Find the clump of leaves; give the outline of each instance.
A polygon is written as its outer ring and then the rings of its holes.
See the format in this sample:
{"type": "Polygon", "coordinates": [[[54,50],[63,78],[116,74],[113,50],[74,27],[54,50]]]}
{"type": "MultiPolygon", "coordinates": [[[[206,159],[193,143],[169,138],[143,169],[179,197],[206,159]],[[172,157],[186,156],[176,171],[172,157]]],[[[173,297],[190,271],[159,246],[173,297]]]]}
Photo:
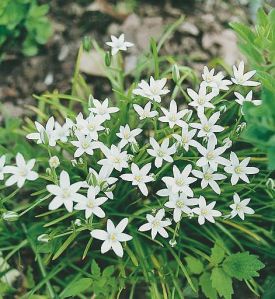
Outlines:
{"type": "Polygon", "coordinates": [[[252,105],[246,103],[244,108],[247,125],[247,129],[243,132],[243,137],[250,142],[254,144],[259,148],[267,152],[269,170],[275,170],[275,89],[274,85],[275,67],[275,9],[272,9],[267,15],[263,9],[259,9],[257,16],[256,24],[254,30],[244,24],[238,23],[232,23],[231,26],[237,34],[239,39],[239,46],[241,51],[247,58],[252,66],[257,72],[257,74],[264,88],[261,96],[263,103],[259,109],[255,109],[252,105]]]}
{"type": "Polygon", "coordinates": [[[12,49],[12,51],[21,51],[24,55],[31,56],[37,54],[40,45],[45,44],[51,36],[53,31],[47,15],[49,8],[48,4],[40,5],[34,0],[2,0],[0,4],[0,54],[2,55],[12,49]]]}
{"type": "Polygon", "coordinates": [[[264,264],[258,260],[258,257],[247,252],[241,252],[229,255],[226,252],[222,243],[217,241],[211,251],[211,254],[208,260],[208,264],[204,264],[201,260],[191,256],[189,256],[185,259],[189,270],[195,278],[192,279],[198,279],[198,285],[205,296],[210,299],[215,299],[220,298],[231,299],[234,293],[233,288],[233,279],[249,281],[254,277],[259,276],[258,271],[264,267],[264,264]]]}

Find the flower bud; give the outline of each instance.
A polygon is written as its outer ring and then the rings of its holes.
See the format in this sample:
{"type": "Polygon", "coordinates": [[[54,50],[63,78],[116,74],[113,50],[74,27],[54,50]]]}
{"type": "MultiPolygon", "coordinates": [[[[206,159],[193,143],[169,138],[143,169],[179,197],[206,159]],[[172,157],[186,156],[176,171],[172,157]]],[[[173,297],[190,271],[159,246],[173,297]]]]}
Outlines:
{"type": "Polygon", "coordinates": [[[38,236],[37,239],[39,242],[48,243],[50,239],[49,235],[47,234],[42,234],[38,236]]]}
{"type": "Polygon", "coordinates": [[[180,73],[179,68],[177,64],[174,64],[172,68],[172,78],[175,83],[177,83],[179,81],[180,77],[180,73]]]}
{"type": "Polygon", "coordinates": [[[224,139],[223,142],[223,143],[226,148],[230,148],[232,146],[232,142],[229,137],[228,137],[224,139]]]}
{"type": "Polygon", "coordinates": [[[237,126],[236,133],[240,133],[245,129],[246,125],[245,121],[244,123],[243,121],[241,124],[237,126]]]}
{"type": "Polygon", "coordinates": [[[13,211],[7,211],[2,214],[2,219],[9,222],[17,221],[19,218],[19,214],[13,211]]]}
{"type": "Polygon", "coordinates": [[[170,241],[169,239],[169,243],[171,247],[175,247],[177,243],[175,239],[171,239],[170,241]]]}
{"type": "Polygon", "coordinates": [[[219,111],[223,113],[227,111],[227,109],[226,105],[223,105],[219,107],[219,111]]]}
{"type": "Polygon", "coordinates": [[[91,50],[92,46],[92,41],[91,37],[87,36],[84,36],[82,40],[82,43],[84,51],[89,52],[91,50]]]}
{"type": "Polygon", "coordinates": [[[138,143],[134,142],[136,143],[131,143],[131,149],[133,153],[137,153],[139,151],[139,147],[138,143]]]}
{"type": "Polygon", "coordinates": [[[75,225],[77,226],[81,226],[81,220],[80,219],[76,219],[74,222],[75,225]]]}
{"type": "Polygon", "coordinates": [[[105,58],[105,64],[108,68],[111,64],[111,58],[112,60],[111,55],[109,51],[107,53],[106,51],[105,58]]]}
{"type": "Polygon", "coordinates": [[[54,169],[58,167],[60,164],[59,158],[56,156],[54,156],[49,159],[49,163],[50,167],[54,169]]]}
{"type": "Polygon", "coordinates": [[[271,189],[274,190],[275,190],[275,182],[272,178],[268,178],[267,183],[266,181],[266,186],[271,189]]]}

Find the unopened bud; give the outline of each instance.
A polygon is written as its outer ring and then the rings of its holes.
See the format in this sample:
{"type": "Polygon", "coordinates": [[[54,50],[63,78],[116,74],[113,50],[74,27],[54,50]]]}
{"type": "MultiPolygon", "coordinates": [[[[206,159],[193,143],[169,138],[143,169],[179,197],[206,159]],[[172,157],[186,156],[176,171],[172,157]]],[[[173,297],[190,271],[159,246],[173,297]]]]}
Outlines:
{"type": "Polygon", "coordinates": [[[133,153],[137,153],[139,151],[139,147],[138,143],[134,142],[136,143],[131,143],[131,149],[133,153]]]}
{"type": "Polygon", "coordinates": [[[111,61],[112,57],[111,59],[111,54],[108,50],[108,52],[106,52],[105,57],[105,64],[108,68],[111,64],[111,61]]]}
{"type": "Polygon", "coordinates": [[[177,83],[179,81],[180,77],[180,73],[179,68],[177,64],[174,64],[172,68],[172,78],[175,83],[177,83]]]}
{"type": "Polygon", "coordinates": [[[171,239],[169,242],[169,243],[171,247],[175,247],[177,243],[175,239],[171,239]]]}
{"type": "Polygon", "coordinates": [[[81,220],[80,219],[76,219],[74,222],[75,225],[77,226],[81,226],[81,220]]]}
{"type": "Polygon", "coordinates": [[[266,186],[271,189],[274,190],[275,190],[275,182],[272,178],[268,178],[267,183],[266,181],[266,186]]]}
{"type": "Polygon", "coordinates": [[[92,41],[91,37],[87,36],[84,36],[82,42],[83,47],[84,51],[89,52],[91,50],[92,46],[92,41]]]}
{"type": "Polygon", "coordinates": [[[13,211],[6,211],[8,212],[4,212],[2,215],[2,219],[9,222],[17,221],[19,218],[19,214],[13,211]]]}
{"type": "Polygon", "coordinates": [[[56,156],[54,156],[49,159],[49,163],[50,167],[54,169],[58,167],[60,164],[59,158],[56,156]]]}
{"type": "Polygon", "coordinates": [[[42,234],[38,236],[37,239],[39,242],[48,243],[50,239],[49,235],[47,234],[42,234]]]}

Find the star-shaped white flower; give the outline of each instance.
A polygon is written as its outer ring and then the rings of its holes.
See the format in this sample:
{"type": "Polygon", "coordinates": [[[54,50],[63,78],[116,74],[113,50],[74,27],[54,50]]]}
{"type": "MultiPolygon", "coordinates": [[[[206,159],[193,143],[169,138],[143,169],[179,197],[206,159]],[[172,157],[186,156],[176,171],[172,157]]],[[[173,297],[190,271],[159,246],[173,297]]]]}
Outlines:
{"type": "Polygon", "coordinates": [[[182,120],[182,117],[189,111],[186,109],[184,109],[178,112],[177,105],[175,101],[173,99],[170,103],[169,111],[166,109],[162,107],[161,108],[161,109],[164,114],[164,116],[159,117],[159,121],[163,122],[168,123],[170,128],[172,128],[176,125],[182,127],[186,125],[186,122],[182,120]]]}
{"type": "Polygon", "coordinates": [[[148,154],[154,157],[155,157],[155,166],[158,168],[162,166],[163,160],[164,160],[171,163],[173,162],[173,158],[170,156],[172,155],[176,152],[176,148],[175,145],[172,145],[169,149],[169,140],[168,138],[164,139],[164,140],[161,145],[158,144],[156,140],[152,137],[150,139],[150,143],[153,148],[154,149],[147,149],[148,154]]]}
{"type": "Polygon", "coordinates": [[[194,140],[193,139],[197,131],[196,129],[188,130],[188,126],[187,124],[182,127],[182,131],[181,135],[177,134],[176,134],[171,135],[177,140],[178,144],[184,148],[184,150],[188,152],[189,150],[189,146],[197,147],[198,146],[198,142],[194,140]]]}
{"type": "Polygon", "coordinates": [[[192,170],[192,174],[196,177],[201,179],[201,188],[203,189],[207,187],[209,185],[213,190],[215,192],[218,194],[222,193],[221,192],[220,188],[216,181],[222,180],[226,178],[226,176],[222,174],[214,173],[214,169],[213,171],[209,166],[203,166],[201,171],[196,170],[192,170]]]}
{"type": "Polygon", "coordinates": [[[162,178],[163,182],[165,183],[167,187],[171,185],[172,191],[173,193],[182,192],[188,196],[192,197],[194,195],[192,189],[188,186],[193,183],[198,179],[189,176],[192,170],[192,166],[193,165],[189,164],[182,170],[184,171],[180,171],[176,165],[173,166],[173,177],[166,176],[162,178]]]}
{"type": "Polygon", "coordinates": [[[91,168],[89,169],[90,177],[90,181],[93,186],[99,186],[101,191],[103,191],[108,198],[113,199],[113,192],[109,189],[111,188],[113,184],[115,184],[118,179],[114,177],[111,177],[112,168],[111,168],[107,166],[102,166],[99,172],[97,172],[93,169],[91,168]]]}
{"type": "Polygon", "coordinates": [[[83,126],[83,132],[84,134],[89,136],[94,140],[98,140],[98,132],[103,130],[105,129],[104,126],[100,125],[106,120],[100,115],[95,115],[91,113],[84,121],[84,119],[79,121],[78,126],[83,126]]]}
{"type": "Polygon", "coordinates": [[[233,69],[233,71],[234,77],[232,78],[231,79],[233,83],[244,86],[257,86],[261,83],[254,81],[250,80],[254,75],[256,72],[255,70],[244,73],[244,61],[241,61],[238,67],[238,69],[234,64],[233,69]]]}
{"type": "Polygon", "coordinates": [[[243,106],[243,105],[245,102],[249,102],[255,105],[256,106],[263,104],[261,100],[253,100],[252,98],[253,94],[252,89],[245,97],[239,93],[238,92],[234,92],[234,95],[238,98],[235,100],[239,105],[243,106]]]}
{"type": "Polygon", "coordinates": [[[126,126],[120,126],[120,132],[115,134],[121,139],[119,145],[122,149],[126,144],[133,144],[137,143],[135,138],[142,132],[142,129],[138,128],[131,130],[128,124],[124,125],[126,126]]]}
{"type": "Polygon", "coordinates": [[[112,48],[111,51],[112,55],[116,55],[119,51],[126,51],[127,49],[128,48],[134,46],[134,44],[130,42],[125,41],[125,37],[124,34],[121,34],[118,38],[112,35],[111,36],[111,42],[106,42],[106,44],[112,48]]]}
{"type": "Polygon", "coordinates": [[[200,123],[190,123],[190,126],[199,130],[197,137],[208,137],[211,135],[215,135],[215,133],[221,132],[225,129],[221,126],[215,124],[219,120],[220,116],[220,112],[215,112],[208,120],[204,113],[199,114],[198,116],[200,119],[200,123]]]}
{"type": "Polygon", "coordinates": [[[188,87],[187,92],[190,97],[193,101],[189,103],[189,105],[195,107],[197,110],[198,114],[203,113],[205,108],[215,108],[215,107],[210,101],[218,94],[217,91],[212,90],[214,91],[207,93],[207,85],[202,83],[200,86],[198,93],[197,93],[193,90],[189,88],[188,87]]]}
{"type": "Polygon", "coordinates": [[[99,115],[104,119],[106,120],[110,120],[111,118],[110,114],[115,113],[119,111],[119,108],[115,107],[109,107],[109,101],[107,97],[103,102],[98,101],[100,100],[94,99],[93,98],[93,103],[94,107],[88,109],[93,113],[99,115]]]}
{"type": "Polygon", "coordinates": [[[113,145],[112,144],[110,149],[103,145],[101,149],[104,154],[106,158],[99,161],[98,162],[99,165],[104,165],[102,166],[108,167],[112,170],[115,169],[121,172],[123,168],[127,168],[128,166],[128,161],[129,157],[128,156],[127,151],[121,151],[121,148],[117,146],[113,145]]]}
{"type": "Polygon", "coordinates": [[[74,209],[77,210],[85,210],[85,215],[86,219],[90,218],[93,214],[100,218],[104,218],[105,217],[105,213],[100,206],[109,199],[106,197],[97,197],[100,191],[100,187],[96,187],[90,186],[87,193],[87,198],[84,199],[80,201],[75,205],[74,209]]]}
{"type": "Polygon", "coordinates": [[[234,218],[237,214],[243,221],[245,217],[245,214],[253,214],[256,212],[251,208],[246,206],[249,204],[250,200],[250,198],[247,198],[241,201],[241,200],[238,194],[236,192],[233,197],[234,203],[235,204],[231,204],[230,207],[232,209],[231,214],[231,218],[234,218]]]}
{"type": "Polygon", "coordinates": [[[151,75],[150,80],[150,84],[149,84],[144,80],[141,81],[138,85],[139,88],[133,90],[133,94],[142,96],[143,97],[148,98],[152,101],[155,101],[159,103],[161,102],[161,96],[166,94],[170,91],[165,86],[167,79],[165,78],[159,80],[155,80],[151,75]]]}
{"type": "Polygon", "coordinates": [[[217,144],[217,140],[215,136],[211,135],[208,140],[207,146],[206,148],[201,145],[200,144],[197,148],[198,150],[202,156],[197,162],[196,165],[200,167],[202,167],[206,165],[208,165],[215,171],[216,171],[219,164],[223,165],[225,166],[230,164],[230,162],[226,159],[220,156],[226,151],[227,147],[226,146],[220,147],[215,148],[217,144]]]}
{"type": "Polygon", "coordinates": [[[153,175],[148,174],[151,169],[151,163],[149,163],[140,168],[134,163],[132,163],[131,166],[131,174],[125,174],[121,175],[122,180],[131,181],[133,186],[138,186],[143,195],[147,196],[148,194],[148,190],[146,184],[146,183],[150,182],[154,180],[152,176],[153,175]]]}
{"type": "Polygon", "coordinates": [[[165,215],[165,211],[164,209],[160,209],[156,214],[155,216],[148,214],[146,216],[148,223],[141,225],[138,230],[144,232],[142,231],[146,231],[151,230],[151,235],[152,239],[155,239],[156,235],[159,233],[162,237],[167,238],[168,238],[168,234],[165,228],[171,225],[171,221],[169,219],[163,220],[162,220],[165,215]]]}
{"type": "Polygon", "coordinates": [[[0,157],[0,180],[3,180],[4,178],[5,171],[6,169],[5,164],[6,160],[6,156],[4,155],[0,157]]]}
{"type": "Polygon", "coordinates": [[[7,180],[5,183],[6,186],[10,186],[14,184],[17,184],[18,188],[21,188],[24,184],[26,180],[33,181],[37,179],[38,178],[38,174],[34,171],[32,170],[35,164],[35,159],[32,159],[26,162],[22,154],[21,153],[17,153],[16,158],[16,166],[5,166],[4,168],[4,172],[11,175],[7,180]]]}
{"type": "Polygon", "coordinates": [[[50,117],[47,122],[45,128],[38,122],[36,120],[35,124],[37,131],[38,132],[27,134],[26,138],[32,140],[36,140],[38,145],[44,143],[42,144],[48,143],[50,147],[51,146],[55,146],[56,144],[56,137],[54,133],[55,122],[54,117],[50,117]]]}
{"type": "Polygon", "coordinates": [[[175,193],[177,194],[173,194],[173,196],[169,197],[169,201],[164,204],[166,207],[174,209],[173,214],[173,218],[175,222],[179,222],[181,218],[182,213],[184,213],[188,215],[192,214],[192,210],[190,207],[198,204],[198,200],[194,198],[187,198],[187,196],[183,193],[179,193],[181,194],[175,193]]]}
{"type": "Polygon", "coordinates": [[[199,207],[193,208],[192,211],[199,216],[198,219],[198,223],[201,225],[205,223],[205,219],[206,220],[212,223],[215,223],[215,221],[214,217],[219,217],[223,214],[220,211],[216,210],[214,210],[214,207],[216,203],[216,201],[212,202],[211,203],[207,205],[205,198],[202,196],[200,196],[198,200],[199,207]]]}
{"type": "Polygon", "coordinates": [[[85,153],[89,155],[93,155],[94,151],[94,149],[99,148],[99,142],[93,141],[90,135],[87,136],[79,133],[77,135],[76,133],[77,141],[71,141],[72,144],[77,148],[74,154],[74,157],[77,158],[81,156],[85,153]]]}
{"type": "Polygon", "coordinates": [[[231,178],[231,184],[234,185],[238,183],[239,179],[240,179],[247,183],[249,183],[250,182],[247,175],[255,174],[259,172],[259,169],[255,167],[249,167],[247,166],[250,160],[250,157],[245,158],[244,160],[240,162],[237,156],[234,152],[231,152],[230,157],[230,165],[225,167],[224,170],[228,173],[232,175],[231,178]]]}
{"type": "Polygon", "coordinates": [[[152,102],[148,102],[143,109],[140,105],[134,104],[133,107],[135,111],[136,111],[139,116],[139,119],[142,120],[148,118],[152,118],[158,115],[158,112],[156,111],[151,111],[152,102]]]}
{"type": "Polygon", "coordinates": [[[96,229],[95,229],[91,231],[91,235],[93,238],[105,241],[102,243],[101,250],[102,255],[111,249],[114,251],[117,256],[122,257],[123,255],[123,246],[122,248],[121,242],[125,242],[131,240],[132,238],[133,237],[123,232],[125,229],[128,223],[128,219],[124,218],[119,222],[117,226],[114,226],[114,224],[109,218],[107,221],[107,231],[96,229]]]}
{"type": "Polygon", "coordinates": [[[47,185],[46,187],[49,193],[53,194],[55,196],[49,205],[49,210],[55,210],[64,205],[68,212],[72,212],[73,210],[73,202],[79,202],[84,201],[87,199],[84,195],[77,193],[82,186],[83,186],[83,182],[79,182],[72,184],[70,183],[70,179],[69,174],[65,171],[63,170],[60,175],[59,184],[60,185],[47,185]]]}
{"type": "Polygon", "coordinates": [[[66,143],[70,134],[70,127],[68,123],[66,122],[62,125],[60,125],[56,120],[55,124],[55,128],[53,133],[56,140],[60,140],[61,142],[66,143]]]}
{"type": "Polygon", "coordinates": [[[211,68],[210,72],[206,66],[204,68],[204,72],[202,75],[203,81],[206,85],[211,87],[215,89],[218,93],[221,90],[229,90],[229,89],[228,85],[232,85],[232,82],[229,80],[224,79],[225,75],[221,72],[218,72],[215,76],[214,74],[215,70],[211,68]]]}

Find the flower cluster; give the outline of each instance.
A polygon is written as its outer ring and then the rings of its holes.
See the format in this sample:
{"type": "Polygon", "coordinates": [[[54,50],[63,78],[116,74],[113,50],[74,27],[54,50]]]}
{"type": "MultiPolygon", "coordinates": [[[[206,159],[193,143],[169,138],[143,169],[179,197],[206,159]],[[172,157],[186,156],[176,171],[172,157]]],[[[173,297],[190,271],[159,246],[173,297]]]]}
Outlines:
{"type": "MultiPolygon", "coordinates": [[[[123,257],[123,249],[121,243],[131,240],[131,236],[123,232],[130,219],[124,218],[116,225],[108,218],[106,231],[94,228],[101,225],[100,221],[94,223],[94,219],[107,217],[104,205],[111,200],[116,201],[114,194],[117,184],[123,181],[152,202],[154,209],[143,217],[145,220],[138,229],[140,233],[151,231],[152,240],[159,234],[164,238],[168,238],[168,231],[173,222],[178,223],[184,218],[196,218],[200,226],[207,221],[214,223],[217,217],[233,218],[238,215],[243,221],[245,214],[253,214],[254,210],[248,207],[249,198],[242,199],[238,193],[232,194],[233,204],[229,203],[230,213],[222,215],[215,201],[209,202],[202,189],[207,188],[219,196],[227,179],[233,186],[242,181],[249,184],[249,176],[255,174],[259,171],[256,167],[249,166],[250,157],[240,160],[234,151],[230,151],[232,130],[221,123],[222,112],[217,109],[221,92],[226,91],[233,86],[255,86],[260,83],[250,80],[255,72],[244,73],[244,63],[240,62],[239,67],[233,66],[233,77],[229,81],[222,72],[215,74],[215,70],[205,67],[202,76],[203,80],[196,91],[190,88],[187,89],[188,98],[184,107],[179,106],[174,99],[170,100],[169,108],[165,107],[164,97],[168,97],[170,91],[167,87],[167,78],[157,79],[150,77],[149,82],[142,80],[132,92],[127,113],[134,119],[127,123],[120,122],[116,127],[116,119],[120,120],[123,112],[120,105],[113,107],[108,99],[101,101],[92,98],[88,116],[80,113],[74,118],[66,118],[62,125],[51,116],[45,126],[35,121],[36,132],[27,134],[27,138],[49,148],[61,148],[66,145],[67,157],[76,169],[85,159],[89,171],[77,181],[65,170],[58,171],[65,157],[52,156],[49,158],[50,172],[53,176],[52,184],[47,184],[46,189],[52,197],[47,209],[54,210],[64,207],[69,212],[78,211],[94,224],[90,233],[92,237],[103,241],[100,252],[104,253],[111,249],[119,256],[123,257]],[[148,138],[144,136],[144,131],[148,123],[155,125],[148,138]],[[153,201],[152,190],[159,197],[159,201],[153,201]],[[165,217],[172,212],[173,220],[165,217]]],[[[18,153],[16,157],[16,166],[5,166],[5,156],[0,157],[0,181],[7,175],[10,175],[5,183],[7,187],[15,183],[20,189],[27,180],[32,181],[38,179],[38,173],[32,170],[35,165],[35,159],[26,162],[22,154],[18,153]]],[[[121,50],[125,50],[134,45],[124,41],[124,34],[118,38],[112,37],[112,42],[106,43],[113,48],[111,54],[115,55],[121,50]]],[[[247,100],[257,105],[261,102],[252,101],[252,90],[246,97],[235,91],[236,102],[241,105],[247,100]]]]}

